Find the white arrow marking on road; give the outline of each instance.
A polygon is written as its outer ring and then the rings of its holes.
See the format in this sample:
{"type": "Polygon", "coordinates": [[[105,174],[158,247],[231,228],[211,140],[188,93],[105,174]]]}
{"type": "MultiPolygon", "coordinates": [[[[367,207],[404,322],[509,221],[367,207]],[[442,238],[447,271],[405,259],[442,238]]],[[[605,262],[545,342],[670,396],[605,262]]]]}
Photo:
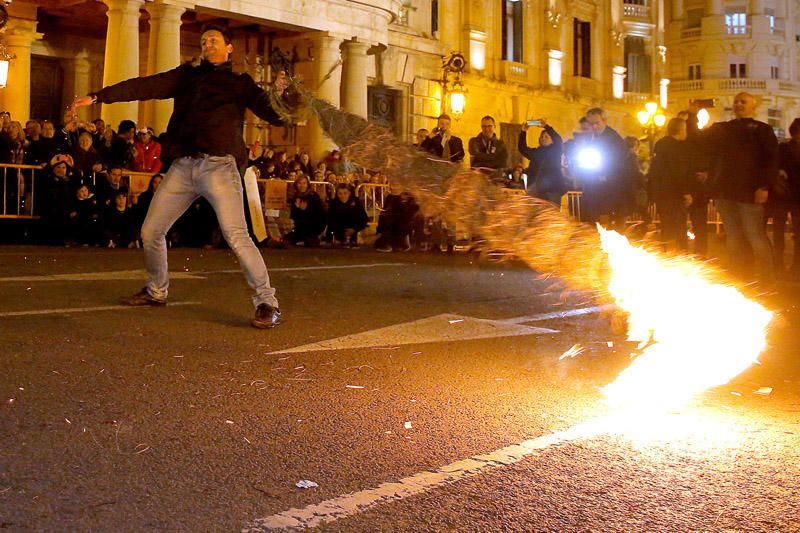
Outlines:
{"type": "Polygon", "coordinates": [[[452,314],[442,314],[431,317],[363,332],[273,352],[270,354],[276,354],[346,349],[439,342],[462,341],[466,340],[526,335],[559,333],[557,330],[520,325],[501,320],[490,320],[452,314]]]}

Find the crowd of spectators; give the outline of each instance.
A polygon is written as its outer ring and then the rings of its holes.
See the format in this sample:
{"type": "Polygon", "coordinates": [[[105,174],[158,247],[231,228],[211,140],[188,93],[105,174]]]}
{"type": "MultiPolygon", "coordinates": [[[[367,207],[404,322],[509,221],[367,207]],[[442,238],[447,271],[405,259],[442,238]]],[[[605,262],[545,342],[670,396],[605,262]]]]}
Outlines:
{"type": "MultiPolygon", "coordinates": [[[[695,108],[670,121],[664,136],[646,158],[639,158],[639,138],[621,136],[609,126],[603,109],[592,108],[581,118],[571,138],[566,140],[543,118],[523,122],[517,141],[518,161],[510,161],[510,150],[497,135],[495,118],[487,115],[480,120],[480,132],[466,142],[451,133],[451,117],[441,114],[434,129],[417,131],[415,147],[445,161],[468,165],[486,174],[499,185],[560,205],[567,190],[582,191],[580,219],[625,230],[632,218],[651,224],[652,204],[658,208],[661,240],[668,246],[685,252],[691,235],[695,254],[707,254],[707,205],[716,192],[714,174],[725,161],[697,154],[709,147],[721,153],[724,146],[740,144],[739,157],[752,143],[770,144],[767,129],[747,121],[747,129],[737,130],[737,121],[721,123],[706,133],[698,131],[695,108]],[[538,128],[537,146],[528,145],[529,129],[538,128]],[[761,132],[761,137],[748,141],[753,131],[761,132]]],[[[0,163],[40,167],[36,175],[21,171],[18,180],[5,180],[6,204],[17,203],[18,214],[30,214],[31,188],[36,190],[36,212],[44,221],[46,241],[67,245],[138,246],[139,229],[170,161],[163,159],[160,141],[151,128],[138,128],[133,121],[124,120],[114,130],[101,119],[84,123],[67,112],[58,126],[51,120],[28,120],[24,127],[6,112],[0,112],[0,163]],[[126,178],[132,171],[152,175],[147,191],[131,196],[126,178]]],[[[329,243],[355,247],[370,218],[357,192],[359,184],[388,184],[384,177],[356,167],[335,150],[316,163],[300,148],[280,149],[256,143],[249,148],[249,163],[263,180],[277,179],[290,181],[283,215],[293,221],[284,235],[269,235],[279,245],[317,246],[329,243]]],[[[439,220],[424,217],[413,196],[395,185],[382,191],[375,247],[380,251],[405,251],[415,246],[423,250],[443,251],[457,249],[457,241],[480,236],[459,236],[439,220]]],[[[784,234],[788,213],[800,218],[796,196],[800,139],[800,124],[796,121],[791,128],[792,140],[764,155],[760,152],[742,162],[751,166],[751,173],[769,174],[776,165],[776,177],[756,184],[770,195],[763,218],[772,217],[774,232],[771,252],[776,267],[783,269],[784,234]]],[[[212,208],[200,198],[176,225],[170,236],[170,244],[214,244],[220,241],[212,208]]],[[[761,257],[767,253],[763,238],[750,243],[761,257]]],[[[737,194],[747,197],[751,183],[742,177],[737,194]]],[[[748,219],[742,239],[748,240],[755,231],[748,219]]],[[[796,248],[793,269],[800,272],[800,254],[796,248]]],[[[759,206],[764,202],[759,192],[752,201],[759,206]]],[[[726,209],[724,194],[719,199],[726,209]]]]}

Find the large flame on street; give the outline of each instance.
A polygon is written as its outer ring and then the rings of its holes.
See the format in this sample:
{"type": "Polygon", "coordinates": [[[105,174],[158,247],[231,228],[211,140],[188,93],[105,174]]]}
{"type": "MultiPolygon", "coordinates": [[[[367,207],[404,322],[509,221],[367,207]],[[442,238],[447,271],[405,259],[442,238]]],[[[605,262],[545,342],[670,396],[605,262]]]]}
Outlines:
{"type": "Polygon", "coordinates": [[[598,228],[601,235],[601,245],[608,255],[611,274],[609,289],[619,307],[628,313],[628,339],[640,343],[641,352],[616,380],[602,389],[612,406],[623,408],[666,409],[682,407],[695,395],[713,387],[723,385],[752,365],[766,346],[767,327],[773,317],[772,313],[756,302],[749,300],[733,286],[714,278],[709,269],[686,257],[672,258],[663,257],[631,245],[625,237],[615,232],[598,228]]]}

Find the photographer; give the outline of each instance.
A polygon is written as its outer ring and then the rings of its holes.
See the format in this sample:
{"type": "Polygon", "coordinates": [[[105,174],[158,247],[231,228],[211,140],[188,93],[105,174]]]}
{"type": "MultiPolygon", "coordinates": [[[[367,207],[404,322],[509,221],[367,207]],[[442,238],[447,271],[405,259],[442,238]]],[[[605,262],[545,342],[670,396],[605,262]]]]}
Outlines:
{"type": "Polygon", "coordinates": [[[451,120],[450,116],[446,114],[441,114],[437,120],[437,127],[433,129],[427,139],[422,142],[420,146],[422,149],[443,159],[452,162],[458,163],[464,160],[465,154],[462,140],[458,137],[450,134],[451,120]]]}
{"type": "Polygon", "coordinates": [[[518,138],[518,151],[530,161],[527,173],[530,180],[528,185],[529,195],[560,205],[561,199],[567,188],[562,172],[561,163],[563,143],[561,136],[543,118],[535,121],[524,122],[518,138]],[[527,146],[527,131],[530,126],[538,126],[544,129],[539,136],[539,148],[534,148],[527,146]]]}
{"type": "Polygon", "coordinates": [[[592,136],[587,139],[576,155],[583,194],[581,203],[583,220],[590,223],[600,223],[607,226],[613,221],[617,229],[624,231],[625,213],[624,214],[625,185],[623,177],[625,173],[624,164],[626,160],[627,146],[621,136],[612,128],[607,125],[607,117],[605,111],[599,108],[591,108],[586,115],[592,136]]]}

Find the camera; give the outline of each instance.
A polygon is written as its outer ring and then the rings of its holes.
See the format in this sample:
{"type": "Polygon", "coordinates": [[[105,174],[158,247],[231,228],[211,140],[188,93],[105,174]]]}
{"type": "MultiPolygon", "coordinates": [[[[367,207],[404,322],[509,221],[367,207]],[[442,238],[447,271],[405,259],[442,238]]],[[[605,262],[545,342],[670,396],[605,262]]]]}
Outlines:
{"type": "Polygon", "coordinates": [[[541,120],[539,119],[532,119],[534,120],[530,120],[526,121],[527,126],[532,127],[532,126],[537,127],[541,127],[541,120]]]}

